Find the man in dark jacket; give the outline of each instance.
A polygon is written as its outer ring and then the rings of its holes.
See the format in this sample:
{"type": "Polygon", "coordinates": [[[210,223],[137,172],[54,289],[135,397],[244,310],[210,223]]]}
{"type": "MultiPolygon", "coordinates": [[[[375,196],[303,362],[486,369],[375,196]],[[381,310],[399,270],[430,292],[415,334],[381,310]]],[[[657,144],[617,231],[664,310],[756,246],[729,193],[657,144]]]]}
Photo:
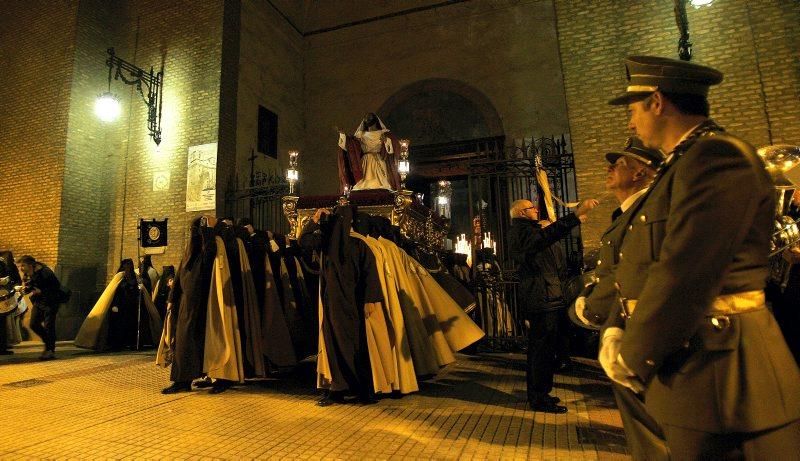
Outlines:
{"type": "Polygon", "coordinates": [[[17,260],[20,270],[24,275],[24,291],[29,294],[33,305],[30,323],[30,328],[44,340],[45,348],[40,360],[51,360],[55,358],[55,347],[56,337],[55,326],[57,311],[60,303],[59,298],[61,291],[60,283],[51,269],[42,263],[36,261],[32,256],[26,255],[17,260]]]}
{"type": "Polygon", "coordinates": [[[709,118],[708,88],[723,81],[721,71],[676,59],[634,55],[626,60],[628,90],[609,104],[629,106],[629,126],[648,148],[656,148],[668,154],[653,183],[622,224],[625,228],[615,273],[619,300],[618,314],[610,316],[604,332],[599,360],[611,379],[642,394],[648,411],[663,429],[672,459],[787,459],[796,456],[800,441],[800,373],[773,317],[765,305],[764,290],[775,210],[773,183],[752,146],[726,132],[709,118]]]}
{"type": "Polygon", "coordinates": [[[555,260],[549,252],[549,248],[565,236],[576,226],[586,219],[587,213],[599,203],[591,198],[581,203],[575,213],[561,218],[544,228],[538,222],[538,210],[530,200],[518,200],[512,203],[510,212],[512,224],[509,230],[509,247],[512,258],[518,265],[518,271],[521,283],[519,299],[523,302],[522,309],[530,324],[526,374],[527,380],[527,393],[529,404],[534,410],[553,413],[566,413],[566,407],[557,405],[558,399],[549,395],[552,389],[560,310],[565,308],[558,268],[552,267],[555,260]]]}

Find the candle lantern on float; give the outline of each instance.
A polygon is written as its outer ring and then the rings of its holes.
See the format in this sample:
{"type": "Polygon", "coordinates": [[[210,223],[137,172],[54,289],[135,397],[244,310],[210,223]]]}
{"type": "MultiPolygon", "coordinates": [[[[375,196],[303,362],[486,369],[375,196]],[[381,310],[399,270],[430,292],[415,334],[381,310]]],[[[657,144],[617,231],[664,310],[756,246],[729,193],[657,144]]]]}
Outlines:
{"type": "Polygon", "coordinates": [[[286,173],[286,178],[289,184],[289,193],[293,195],[295,192],[295,185],[299,180],[298,159],[299,155],[299,151],[295,150],[290,150],[288,153],[289,157],[289,161],[288,166],[286,173]]]}
{"type": "Polygon", "coordinates": [[[407,177],[410,172],[410,163],[408,158],[410,141],[406,139],[399,140],[400,148],[398,168],[398,172],[400,176],[401,182],[401,189],[405,189],[405,181],[407,177]]]}

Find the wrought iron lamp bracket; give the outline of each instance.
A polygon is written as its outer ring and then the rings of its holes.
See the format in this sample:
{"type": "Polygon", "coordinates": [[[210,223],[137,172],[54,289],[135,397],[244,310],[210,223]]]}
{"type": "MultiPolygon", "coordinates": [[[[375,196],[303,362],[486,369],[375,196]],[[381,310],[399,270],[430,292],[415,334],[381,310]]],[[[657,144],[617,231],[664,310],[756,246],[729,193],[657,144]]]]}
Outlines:
{"type": "Polygon", "coordinates": [[[163,79],[163,69],[155,73],[151,65],[149,73],[138,67],[116,56],[113,46],[107,50],[109,56],[105,63],[109,69],[108,83],[110,91],[112,72],[115,80],[119,80],[128,85],[134,85],[148,108],[148,130],[155,143],[159,145],[161,141],[161,122],[163,93],[162,89],[163,79]],[[142,87],[143,83],[147,89],[146,97],[142,87]]]}

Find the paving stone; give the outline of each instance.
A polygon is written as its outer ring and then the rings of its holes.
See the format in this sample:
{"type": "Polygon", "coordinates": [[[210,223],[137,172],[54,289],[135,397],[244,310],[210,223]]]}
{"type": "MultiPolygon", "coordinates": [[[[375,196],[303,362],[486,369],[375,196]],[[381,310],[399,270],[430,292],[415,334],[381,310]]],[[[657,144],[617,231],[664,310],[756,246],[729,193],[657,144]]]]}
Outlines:
{"type": "Polygon", "coordinates": [[[0,459],[191,459],[195,460],[280,458],[289,459],[550,459],[609,460],[628,459],[621,424],[608,383],[595,361],[578,359],[572,373],[556,376],[555,393],[570,410],[562,416],[529,411],[525,396],[524,356],[517,354],[460,355],[434,379],[420,383],[421,392],[398,399],[385,398],[375,405],[345,404],[322,408],[316,406],[317,393],[313,388],[313,363],[284,377],[254,381],[214,396],[203,390],[164,396],[159,390],[169,384],[169,371],[155,366],[153,352],[88,353],[60,343],[55,361],[38,362],[39,346],[27,344],[16,348],[14,356],[0,358],[0,399],[3,403],[3,420],[37,429],[23,432],[9,431],[0,433],[0,459]]]}

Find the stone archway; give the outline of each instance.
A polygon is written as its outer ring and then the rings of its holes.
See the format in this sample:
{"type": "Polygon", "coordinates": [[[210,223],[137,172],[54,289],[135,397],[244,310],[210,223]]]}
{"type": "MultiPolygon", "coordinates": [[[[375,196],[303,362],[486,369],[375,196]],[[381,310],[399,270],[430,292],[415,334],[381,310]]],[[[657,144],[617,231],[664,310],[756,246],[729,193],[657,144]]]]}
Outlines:
{"type": "Polygon", "coordinates": [[[504,132],[500,117],[491,101],[482,92],[467,84],[456,80],[436,78],[418,81],[404,87],[387,99],[378,111],[392,131],[401,136],[411,139],[413,144],[418,146],[444,143],[497,136],[502,136],[504,132]]]}
{"type": "Polygon", "coordinates": [[[449,179],[452,185],[451,218],[451,230],[457,234],[471,232],[467,183],[469,155],[462,155],[474,151],[478,142],[489,138],[502,139],[504,132],[501,119],[494,106],[486,95],[468,84],[453,79],[427,79],[407,85],[388,98],[377,112],[395,134],[411,140],[412,172],[406,182],[406,188],[425,194],[425,203],[431,207],[436,181],[443,178],[449,179]]]}

